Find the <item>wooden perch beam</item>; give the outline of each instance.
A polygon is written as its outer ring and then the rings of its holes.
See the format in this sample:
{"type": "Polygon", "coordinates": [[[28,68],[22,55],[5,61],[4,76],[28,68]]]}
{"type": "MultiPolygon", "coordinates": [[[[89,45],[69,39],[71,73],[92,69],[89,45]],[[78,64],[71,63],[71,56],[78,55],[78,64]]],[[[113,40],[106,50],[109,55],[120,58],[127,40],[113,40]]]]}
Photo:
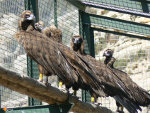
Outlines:
{"type": "MultiPolygon", "coordinates": [[[[0,67],[0,85],[4,86],[18,92],[29,96],[37,99],[41,101],[47,102],[48,104],[61,103],[65,102],[67,99],[67,94],[63,92],[58,89],[51,86],[48,87],[41,83],[36,80],[33,79],[28,77],[29,76],[22,76],[19,74],[15,72],[7,70],[2,67],[0,67]]],[[[94,105],[88,104],[90,103],[85,103],[79,100],[76,97],[72,96],[71,95],[69,99],[71,103],[74,103],[74,105],[72,109],[70,109],[74,112],[79,113],[113,113],[113,112],[106,108],[102,107],[98,107],[94,105]]]]}

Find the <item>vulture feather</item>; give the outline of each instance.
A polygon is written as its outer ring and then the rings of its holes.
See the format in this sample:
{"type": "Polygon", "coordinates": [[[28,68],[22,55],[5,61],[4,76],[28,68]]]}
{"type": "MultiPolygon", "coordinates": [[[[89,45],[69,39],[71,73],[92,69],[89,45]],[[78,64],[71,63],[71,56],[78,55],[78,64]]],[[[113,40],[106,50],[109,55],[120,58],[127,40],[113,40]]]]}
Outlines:
{"type": "MultiPolygon", "coordinates": [[[[117,69],[113,68],[111,68],[103,63],[99,62],[101,61],[96,61],[93,57],[89,57],[85,55],[81,55],[62,44],[52,40],[51,38],[47,38],[46,36],[39,32],[35,30],[31,31],[21,30],[21,31],[15,34],[15,38],[17,39],[20,44],[22,44],[25,50],[30,57],[39,64],[47,70],[47,71],[57,75],[59,77],[60,77],[64,84],[68,87],[76,87],[76,83],[81,85],[77,86],[83,89],[89,90],[88,88],[92,89],[95,93],[96,94],[100,96],[111,96],[122,105],[131,113],[136,113],[139,108],[140,110],[140,105],[145,106],[149,105],[150,103],[150,95],[143,89],[133,82],[129,76],[125,73],[117,69]]],[[[32,23],[31,21],[29,25],[27,21],[28,28],[31,24],[32,27],[32,23]]],[[[33,15],[32,13],[29,15],[33,15]]]]}
{"type": "MultiPolygon", "coordinates": [[[[62,43],[62,34],[61,30],[57,29],[55,26],[51,26],[47,27],[44,29],[43,30],[44,23],[42,21],[38,21],[40,22],[35,23],[35,30],[38,31],[42,33],[49,38],[53,39],[53,40],[58,42],[61,43],[62,43]]],[[[43,81],[43,74],[46,75],[46,84],[48,84],[48,76],[51,76],[53,74],[51,73],[46,70],[40,65],[38,65],[39,73],[40,71],[40,76],[39,80],[42,81],[43,81]]]]}
{"type": "MultiPolygon", "coordinates": [[[[79,35],[75,35],[77,36],[72,36],[71,43],[70,44],[73,50],[80,54],[81,55],[86,55],[88,57],[92,57],[88,55],[87,55],[84,50],[84,42],[83,38],[79,35]]],[[[89,87],[89,91],[92,97],[91,98],[91,102],[96,102],[96,101],[98,97],[98,95],[90,88],[89,87]]],[[[103,90],[101,93],[104,95],[104,94],[103,90]]]]}
{"type": "MultiPolygon", "coordinates": [[[[104,65],[105,63],[106,65],[112,67],[110,68],[114,68],[114,66],[113,65],[116,60],[113,56],[113,50],[109,49],[105,50],[107,51],[104,51],[103,57],[104,55],[106,57],[104,61],[104,65]]],[[[117,112],[119,112],[123,113],[123,107],[120,103],[116,101],[117,108],[117,112]]]]}

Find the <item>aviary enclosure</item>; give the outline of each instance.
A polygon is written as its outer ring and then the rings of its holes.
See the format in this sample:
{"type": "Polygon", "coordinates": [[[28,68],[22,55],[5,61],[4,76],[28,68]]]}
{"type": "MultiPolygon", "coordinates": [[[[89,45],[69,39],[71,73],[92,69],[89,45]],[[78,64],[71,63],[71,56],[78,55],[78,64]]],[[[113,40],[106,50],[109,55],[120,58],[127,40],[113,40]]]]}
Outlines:
{"type": "MultiPolygon", "coordinates": [[[[39,74],[36,63],[31,60],[26,54],[23,48],[16,41],[13,37],[18,29],[18,20],[22,11],[26,9],[32,10],[37,17],[37,21],[40,20],[44,22],[45,26],[54,25],[61,29],[63,34],[63,44],[70,46],[70,40],[72,36],[80,34],[84,39],[86,43],[85,52],[93,56],[98,60],[104,61],[103,52],[109,48],[114,50],[114,56],[117,60],[115,63],[115,67],[124,71],[140,86],[148,91],[150,90],[150,26],[150,1],[146,0],[82,0],[0,0],[0,65],[10,70],[16,71],[21,74],[27,74],[31,77],[37,79],[39,74]]],[[[54,109],[56,106],[46,107],[46,103],[41,102],[33,98],[20,94],[5,87],[1,86],[0,89],[0,107],[3,108],[5,107],[10,108],[17,108],[16,111],[7,111],[12,113],[17,113],[17,110],[23,109],[17,107],[20,107],[26,107],[24,112],[31,113],[35,112],[38,113],[48,113],[50,109],[54,109]],[[36,105],[42,105],[37,107],[27,107],[30,106],[34,106],[36,105]]],[[[111,98],[99,98],[100,105],[106,107],[114,111],[116,110],[115,101],[111,98]]],[[[78,95],[83,100],[81,101],[90,102],[90,95],[85,91],[80,91],[78,95]]],[[[57,78],[51,76],[50,81],[52,85],[57,87],[57,78]]],[[[141,113],[149,113],[149,107],[144,107],[141,113]]]]}

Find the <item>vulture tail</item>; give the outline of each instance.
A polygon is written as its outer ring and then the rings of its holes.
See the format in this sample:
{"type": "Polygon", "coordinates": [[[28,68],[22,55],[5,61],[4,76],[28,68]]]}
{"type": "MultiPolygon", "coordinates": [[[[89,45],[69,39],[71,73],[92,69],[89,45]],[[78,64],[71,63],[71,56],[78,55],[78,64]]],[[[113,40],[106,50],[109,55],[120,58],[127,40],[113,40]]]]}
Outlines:
{"type": "Polygon", "coordinates": [[[114,99],[127,109],[129,112],[130,113],[138,113],[137,110],[141,110],[140,111],[142,110],[139,105],[138,105],[134,102],[130,100],[125,97],[119,96],[121,95],[117,95],[113,97],[115,98],[114,99]]]}

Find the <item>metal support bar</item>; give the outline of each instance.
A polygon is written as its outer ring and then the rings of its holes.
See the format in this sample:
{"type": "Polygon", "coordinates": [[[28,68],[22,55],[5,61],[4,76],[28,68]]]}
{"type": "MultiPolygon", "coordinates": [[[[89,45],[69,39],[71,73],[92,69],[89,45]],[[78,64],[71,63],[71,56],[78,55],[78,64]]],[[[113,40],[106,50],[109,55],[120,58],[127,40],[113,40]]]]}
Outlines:
{"type": "Polygon", "coordinates": [[[54,23],[56,27],[58,27],[57,14],[57,0],[54,0],[54,23]]]}
{"type": "Polygon", "coordinates": [[[82,14],[83,16],[83,24],[89,24],[90,26],[94,25],[92,26],[99,26],[97,27],[112,29],[119,32],[119,31],[124,32],[126,32],[128,34],[130,33],[138,35],[143,35],[148,37],[149,39],[150,35],[150,25],[143,24],[129,21],[117,19],[115,18],[113,18],[102,16],[92,14],[84,13],[82,14]]]}
{"type": "Polygon", "coordinates": [[[67,1],[78,8],[79,10],[84,11],[85,11],[86,7],[85,3],[84,5],[80,0],[65,0],[67,1]]]}
{"type": "MultiPolygon", "coordinates": [[[[83,38],[85,43],[85,51],[88,55],[89,54],[94,57],[95,56],[94,41],[94,33],[90,26],[88,25],[82,24],[84,23],[83,18],[83,13],[85,12],[79,11],[79,26],[80,34],[83,38]]],[[[91,99],[89,98],[91,97],[89,93],[90,92],[88,92],[84,90],[82,90],[82,101],[86,102],[90,102],[91,99]]]]}
{"type": "Polygon", "coordinates": [[[142,5],[143,10],[142,8],[143,11],[139,11],[130,9],[122,8],[118,6],[115,6],[111,4],[107,5],[109,4],[102,4],[99,2],[100,3],[88,2],[81,2],[84,4],[91,7],[99,8],[109,10],[123,13],[135,15],[140,16],[146,17],[150,17],[150,14],[148,8],[147,8],[144,6],[148,4],[144,2],[143,4],[143,0],[141,3],[142,5]]]}

